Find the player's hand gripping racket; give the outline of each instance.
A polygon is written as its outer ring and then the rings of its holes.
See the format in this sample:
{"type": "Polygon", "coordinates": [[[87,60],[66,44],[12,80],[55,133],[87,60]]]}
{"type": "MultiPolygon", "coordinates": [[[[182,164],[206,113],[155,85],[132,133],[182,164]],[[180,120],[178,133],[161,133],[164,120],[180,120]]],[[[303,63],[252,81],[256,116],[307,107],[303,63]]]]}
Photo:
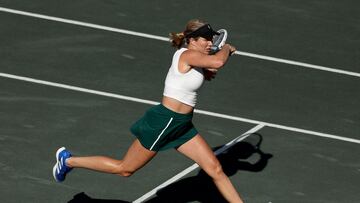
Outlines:
{"type": "Polygon", "coordinates": [[[221,48],[225,45],[227,38],[228,34],[226,30],[224,29],[219,29],[221,30],[216,31],[220,33],[219,35],[215,35],[213,39],[213,44],[211,48],[211,54],[214,54],[220,50],[221,50],[221,48]]]}

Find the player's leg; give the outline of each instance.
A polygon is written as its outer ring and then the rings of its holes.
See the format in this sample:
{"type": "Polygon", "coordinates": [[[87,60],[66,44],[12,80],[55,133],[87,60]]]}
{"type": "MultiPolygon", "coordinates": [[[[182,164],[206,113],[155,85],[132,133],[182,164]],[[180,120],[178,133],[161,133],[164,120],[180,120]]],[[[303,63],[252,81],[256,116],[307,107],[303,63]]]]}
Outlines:
{"type": "Polygon", "coordinates": [[[220,163],[209,146],[203,138],[199,134],[184,144],[180,146],[177,150],[181,153],[193,160],[212,178],[215,184],[225,199],[232,203],[241,203],[242,201],[238,193],[234,187],[230,180],[227,176],[223,171],[220,163]]]}
{"type": "Polygon", "coordinates": [[[148,162],[156,155],[156,152],[148,150],[141,145],[138,139],[136,139],[129,148],[122,160],[115,159],[105,156],[78,157],[74,156],[66,160],[66,164],[70,167],[75,168],[84,168],[101,172],[108,173],[116,174],[127,177],[133,174],[137,170],[144,166],[148,162]]]}

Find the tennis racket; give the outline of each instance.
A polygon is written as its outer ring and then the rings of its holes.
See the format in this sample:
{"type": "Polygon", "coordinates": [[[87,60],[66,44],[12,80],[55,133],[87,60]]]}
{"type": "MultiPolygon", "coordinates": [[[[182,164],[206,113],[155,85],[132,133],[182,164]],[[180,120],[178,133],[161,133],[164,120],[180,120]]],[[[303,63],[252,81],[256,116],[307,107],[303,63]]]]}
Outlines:
{"type": "Polygon", "coordinates": [[[228,34],[226,30],[224,29],[219,29],[221,30],[216,31],[220,33],[219,35],[215,35],[213,39],[213,44],[211,48],[211,52],[209,53],[214,54],[220,50],[221,50],[221,48],[225,45],[227,38],[228,34]]]}

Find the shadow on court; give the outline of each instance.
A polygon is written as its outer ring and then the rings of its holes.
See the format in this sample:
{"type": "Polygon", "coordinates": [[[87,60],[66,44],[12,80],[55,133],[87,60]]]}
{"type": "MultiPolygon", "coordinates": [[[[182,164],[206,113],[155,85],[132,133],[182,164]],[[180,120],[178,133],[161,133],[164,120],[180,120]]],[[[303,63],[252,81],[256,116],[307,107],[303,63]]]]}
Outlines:
{"type": "MultiPolygon", "coordinates": [[[[195,201],[207,203],[224,203],[228,201],[224,200],[209,176],[201,169],[198,174],[194,176],[182,179],[164,188],[156,193],[156,196],[146,201],[146,203],[182,203],[195,201]]],[[[222,165],[224,172],[229,176],[233,176],[240,170],[244,171],[259,172],[263,170],[267,165],[269,160],[273,155],[262,151],[260,147],[262,140],[261,134],[255,133],[251,137],[258,136],[256,143],[246,141],[239,142],[223,153],[217,156],[222,165]],[[258,154],[260,158],[255,163],[251,163],[248,161],[243,161],[249,158],[254,154],[258,154]]],[[[73,199],[68,202],[71,203],[103,203],[101,202],[110,203],[125,203],[128,201],[116,200],[112,200],[94,199],[88,196],[84,193],[76,194],[73,199]]],[[[214,151],[220,147],[215,147],[214,151]]]]}
{"type": "MultiPolygon", "coordinates": [[[[157,192],[156,196],[146,201],[146,203],[166,203],[170,202],[175,203],[181,203],[194,201],[208,203],[226,203],[227,201],[223,199],[210,177],[202,170],[197,175],[180,180],[157,192]]],[[[273,155],[264,152],[259,148],[263,137],[259,134],[252,134],[258,136],[258,140],[256,144],[253,144],[249,142],[239,142],[224,153],[217,156],[222,165],[224,172],[229,176],[233,176],[240,170],[244,171],[259,172],[263,170],[266,167],[269,160],[273,155]],[[243,160],[247,159],[257,153],[260,157],[254,164],[243,160]]]]}
{"type": "Polygon", "coordinates": [[[91,198],[91,197],[87,195],[83,192],[75,195],[73,199],[68,202],[69,203],[131,203],[127,201],[118,200],[114,200],[98,199],[91,198]]]}

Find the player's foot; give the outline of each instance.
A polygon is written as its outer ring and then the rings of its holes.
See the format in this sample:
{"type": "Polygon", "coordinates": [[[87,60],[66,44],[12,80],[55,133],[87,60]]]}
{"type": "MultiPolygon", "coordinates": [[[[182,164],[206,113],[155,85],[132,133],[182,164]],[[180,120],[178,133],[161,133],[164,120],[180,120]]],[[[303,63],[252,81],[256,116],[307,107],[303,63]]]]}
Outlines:
{"type": "Polygon", "coordinates": [[[62,147],[58,149],[56,153],[56,161],[57,161],[53,168],[53,174],[54,178],[57,182],[61,182],[65,180],[65,178],[66,174],[72,170],[72,168],[67,166],[66,164],[66,160],[71,157],[71,153],[63,147],[62,147]]]}

